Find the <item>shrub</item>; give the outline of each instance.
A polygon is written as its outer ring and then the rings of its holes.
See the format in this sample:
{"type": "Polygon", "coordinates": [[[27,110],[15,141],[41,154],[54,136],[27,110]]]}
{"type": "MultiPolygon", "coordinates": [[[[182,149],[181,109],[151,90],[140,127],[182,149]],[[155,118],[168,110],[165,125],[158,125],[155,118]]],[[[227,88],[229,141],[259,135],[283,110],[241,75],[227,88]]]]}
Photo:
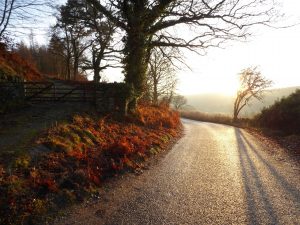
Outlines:
{"type": "Polygon", "coordinates": [[[137,114],[135,118],[138,122],[146,126],[153,128],[159,128],[163,127],[168,128],[176,128],[180,124],[180,120],[179,113],[175,111],[169,109],[168,107],[164,106],[146,106],[140,105],[137,110],[137,114]]]}
{"type": "Polygon", "coordinates": [[[254,118],[253,123],[257,126],[277,130],[281,131],[288,134],[300,134],[300,89],[294,92],[294,93],[287,97],[275,102],[275,103],[267,108],[265,108],[254,118]]]}

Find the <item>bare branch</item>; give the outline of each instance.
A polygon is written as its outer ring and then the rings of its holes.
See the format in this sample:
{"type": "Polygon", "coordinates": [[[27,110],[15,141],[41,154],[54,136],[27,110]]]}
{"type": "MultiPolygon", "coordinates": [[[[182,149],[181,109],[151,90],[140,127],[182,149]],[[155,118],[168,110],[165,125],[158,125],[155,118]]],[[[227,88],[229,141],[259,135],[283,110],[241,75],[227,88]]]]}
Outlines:
{"type": "Polygon", "coordinates": [[[241,85],[234,103],[234,109],[233,120],[236,121],[240,112],[245,106],[249,104],[249,101],[253,98],[257,99],[258,100],[262,100],[263,98],[263,92],[264,90],[272,85],[272,81],[267,79],[261,75],[261,74],[258,70],[257,72],[257,67],[253,67],[255,68],[248,68],[242,71],[239,76],[241,85]]]}

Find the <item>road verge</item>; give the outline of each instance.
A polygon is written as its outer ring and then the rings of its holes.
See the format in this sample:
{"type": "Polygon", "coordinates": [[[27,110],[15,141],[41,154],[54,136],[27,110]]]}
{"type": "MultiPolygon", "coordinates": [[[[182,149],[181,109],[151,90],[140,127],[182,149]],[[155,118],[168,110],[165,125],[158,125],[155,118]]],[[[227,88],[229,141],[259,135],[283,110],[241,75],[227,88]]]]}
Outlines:
{"type": "Polygon", "coordinates": [[[166,107],[139,106],[136,116],[119,119],[110,115],[102,117],[94,113],[82,115],[76,115],[69,121],[55,125],[37,138],[35,148],[16,159],[13,167],[8,167],[4,164],[0,165],[0,224],[39,224],[44,223],[58,213],[60,209],[82,201],[91,196],[97,196],[98,190],[108,178],[127,172],[139,173],[143,168],[147,160],[167,148],[172,141],[180,135],[181,125],[178,113],[170,110],[166,107]]]}

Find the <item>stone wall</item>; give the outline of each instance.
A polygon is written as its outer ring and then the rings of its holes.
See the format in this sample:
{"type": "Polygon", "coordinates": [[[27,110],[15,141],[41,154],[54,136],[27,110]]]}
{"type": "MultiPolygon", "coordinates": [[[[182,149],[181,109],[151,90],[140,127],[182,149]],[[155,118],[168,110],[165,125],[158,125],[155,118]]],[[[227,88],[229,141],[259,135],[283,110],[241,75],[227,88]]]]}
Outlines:
{"type": "Polygon", "coordinates": [[[127,102],[131,95],[131,89],[127,84],[123,83],[100,83],[95,85],[95,98],[96,108],[98,112],[106,113],[111,112],[117,112],[125,115],[127,112],[127,102]]]}
{"type": "Polygon", "coordinates": [[[24,87],[22,83],[18,82],[1,82],[0,80],[0,112],[4,112],[12,108],[14,108],[21,104],[23,104],[24,100],[24,87]]]}

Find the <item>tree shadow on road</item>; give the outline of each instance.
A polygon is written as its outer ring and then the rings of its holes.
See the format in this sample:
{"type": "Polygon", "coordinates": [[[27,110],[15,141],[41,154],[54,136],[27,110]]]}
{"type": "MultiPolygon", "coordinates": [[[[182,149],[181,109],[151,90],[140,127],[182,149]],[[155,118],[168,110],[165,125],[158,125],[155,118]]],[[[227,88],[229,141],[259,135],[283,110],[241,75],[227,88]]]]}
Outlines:
{"type": "Polygon", "coordinates": [[[268,224],[280,224],[278,214],[272,205],[274,200],[268,193],[272,187],[268,186],[268,184],[264,184],[260,175],[259,168],[254,165],[258,163],[265,167],[270,175],[271,173],[271,179],[276,182],[276,186],[278,183],[285,194],[286,193],[292,198],[294,203],[299,207],[299,203],[300,195],[299,190],[288,182],[283,176],[279,174],[277,170],[268,162],[250,142],[241,131],[237,128],[235,128],[235,132],[238,149],[239,159],[241,166],[242,177],[247,207],[248,224],[264,224],[261,220],[268,221],[268,224]],[[252,155],[252,158],[249,156],[252,155]]]}

